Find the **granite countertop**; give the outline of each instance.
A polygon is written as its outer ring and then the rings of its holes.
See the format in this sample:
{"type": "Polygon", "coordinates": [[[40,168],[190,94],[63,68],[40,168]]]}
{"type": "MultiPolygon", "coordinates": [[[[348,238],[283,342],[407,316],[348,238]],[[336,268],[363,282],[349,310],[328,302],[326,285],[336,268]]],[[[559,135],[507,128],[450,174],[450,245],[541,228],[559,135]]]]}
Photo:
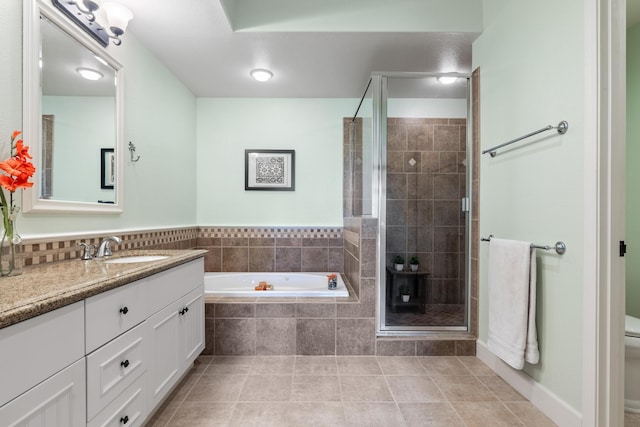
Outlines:
{"type": "Polygon", "coordinates": [[[78,259],[25,267],[22,276],[0,277],[0,329],[109,290],[143,278],[204,256],[207,250],[131,250],[115,252],[112,257],[83,261],[78,259]],[[124,257],[133,255],[167,255],[167,259],[138,263],[104,263],[109,259],[124,257]]]}

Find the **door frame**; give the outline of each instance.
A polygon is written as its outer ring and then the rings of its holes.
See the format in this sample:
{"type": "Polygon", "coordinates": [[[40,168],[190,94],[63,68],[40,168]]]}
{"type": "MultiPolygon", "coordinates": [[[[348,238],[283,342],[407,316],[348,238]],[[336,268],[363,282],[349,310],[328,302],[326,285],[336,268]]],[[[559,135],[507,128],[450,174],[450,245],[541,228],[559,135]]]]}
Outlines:
{"type": "Polygon", "coordinates": [[[624,260],[618,253],[619,241],[624,240],[625,194],[626,89],[626,0],[585,0],[585,136],[594,135],[595,143],[585,145],[585,223],[583,325],[583,426],[620,426],[624,424],[624,283],[624,260]]]}

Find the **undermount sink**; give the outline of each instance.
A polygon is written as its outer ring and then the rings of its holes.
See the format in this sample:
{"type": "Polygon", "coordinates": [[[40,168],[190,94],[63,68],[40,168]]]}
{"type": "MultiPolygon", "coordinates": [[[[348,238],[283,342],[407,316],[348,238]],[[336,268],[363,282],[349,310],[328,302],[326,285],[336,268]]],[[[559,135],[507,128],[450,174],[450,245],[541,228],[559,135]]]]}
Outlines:
{"type": "Polygon", "coordinates": [[[138,255],[134,256],[129,256],[109,259],[104,262],[110,264],[127,263],[136,263],[157,261],[169,258],[168,256],[162,255],[138,255]]]}

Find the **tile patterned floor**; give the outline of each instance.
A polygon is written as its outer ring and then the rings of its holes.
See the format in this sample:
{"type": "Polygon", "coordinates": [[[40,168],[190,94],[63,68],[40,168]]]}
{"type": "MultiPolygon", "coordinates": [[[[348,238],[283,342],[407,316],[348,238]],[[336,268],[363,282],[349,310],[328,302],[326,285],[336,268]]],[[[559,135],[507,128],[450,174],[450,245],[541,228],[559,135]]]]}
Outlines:
{"type": "Polygon", "coordinates": [[[556,425],[475,357],[386,357],[364,356],[201,356],[188,374],[147,424],[152,427],[183,426],[261,426],[287,427],[292,426],[364,426],[368,427],[383,426],[527,426],[544,427],[556,425]]]}
{"type": "Polygon", "coordinates": [[[386,310],[386,321],[387,325],[402,326],[464,326],[465,308],[464,304],[426,304],[425,314],[417,312],[400,312],[394,313],[389,309],[386,310]]]}

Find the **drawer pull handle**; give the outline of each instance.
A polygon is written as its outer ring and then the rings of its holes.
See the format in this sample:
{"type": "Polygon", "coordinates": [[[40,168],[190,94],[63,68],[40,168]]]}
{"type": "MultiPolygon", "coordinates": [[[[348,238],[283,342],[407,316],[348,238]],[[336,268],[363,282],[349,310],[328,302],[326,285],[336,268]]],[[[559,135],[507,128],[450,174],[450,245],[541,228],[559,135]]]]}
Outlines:
{"type": "Polygon", "coordinates": [[[121,313],[125,315],[127,314],[129,310],[128,311],[128,307],[124,306],[126,307],[124,307],[119,310],[120,312],[121,313]]]}
{"type": "Polygon", "coordinates": [[[121,367],[127,368],[129,366],[130,362],[127,360],[124,361],[120,363],[121,367]]]}
{"type": "Polygon", "coordinates": [[[125,424],[127,424],[129,420],[129,417],[125,415],[125,416],[120,419],[120,423],[125,424]]]}

